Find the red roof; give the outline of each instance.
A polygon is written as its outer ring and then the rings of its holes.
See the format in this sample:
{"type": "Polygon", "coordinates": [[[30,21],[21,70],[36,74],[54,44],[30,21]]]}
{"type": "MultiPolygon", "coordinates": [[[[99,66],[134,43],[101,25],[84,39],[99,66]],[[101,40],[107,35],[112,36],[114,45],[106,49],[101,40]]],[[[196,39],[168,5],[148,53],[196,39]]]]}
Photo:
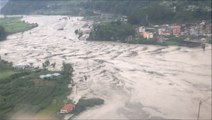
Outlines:
{"type": "Polygon", "coordinates": [[[70,111],[74,109],[75,105],[73,104],[67,104],[63,107],[63,111],[64,110],[70,111]]]}

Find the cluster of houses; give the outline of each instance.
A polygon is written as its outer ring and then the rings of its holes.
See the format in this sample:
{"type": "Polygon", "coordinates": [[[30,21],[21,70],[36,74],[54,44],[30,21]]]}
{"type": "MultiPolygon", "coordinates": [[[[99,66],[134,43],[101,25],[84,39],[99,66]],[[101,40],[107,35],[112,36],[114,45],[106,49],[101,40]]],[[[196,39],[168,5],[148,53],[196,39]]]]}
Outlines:
{"type": "Polygon", "coordinates": [[[202,21],[201,23],[197,23],[183,24],[176,24],[168,25],[170,24],[158,25],[152,25],[152,27],[150,27],[140,26],[140,27],[136,29],[137,33],[138,36],[142,38],[147,39],[162,37],[165,38],[167,36],[173,35],[177,37],[181,36],[185,36],[189,38],[193,38],[201,36],[202,37],[208,39],[206,38],[211,38],[212,34],[211,33],[211,29],[212,27],[211,22],[202,21]]]}

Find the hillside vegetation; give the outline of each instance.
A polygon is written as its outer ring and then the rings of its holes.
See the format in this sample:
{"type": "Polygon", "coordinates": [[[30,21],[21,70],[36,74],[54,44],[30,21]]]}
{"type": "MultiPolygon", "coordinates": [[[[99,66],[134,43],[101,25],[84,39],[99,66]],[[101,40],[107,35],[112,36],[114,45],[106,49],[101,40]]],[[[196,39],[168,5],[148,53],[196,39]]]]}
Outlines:
{"type": "Polygon", "coordinates": [[[50,14],[83,15],[93,15],[97,13],[107,13],[123,15],[127,16],[129,18],[129,22],[133,24],[146,24],[144,25],[152,24],[156,24],[171,23],[178,22],[185,23],[194,22],[202,20],[211,20],[211,1],[209,0],[151,0],[10,0],[4,8],[2,9],[2,13],[7,14],[50,14]]]}
{"type": "Polygon", "coordinates": [[[5,18],[0,18],[0,27],[1,25],[4,29],[6,33],[7,34],[11,34],[19,32],[23,32],[31,29],[38,26],[36,25],[38,24],[33,24],[27,23],[23,21],[21,21],[21,17],[7,17],[5,18]]]}
{"type": "Polygon", "coordinates": [[[0,41],[5,39],[6,37],[6,33],[4,27],[0,26],[0,41]]]}
{"type": "Polygon", "coordinates": [[[203,19],[210,20],[211,18],[211,1],[209,0],[156,0],[115,0],[111,1],[105,0],[92,0],[89,2],[82,5],[87,9],[91,9],[98,10],[102,12],[104,12],[116,14],[120,14],[128,16],[129,20],[130,23],[135,24],[160,24],[164,23],[181,22],[191,22],[198,21],[203,19]]]}
{"type": "Polygon", "coordinates": [[[62,71],[57,71],[51,72],[47,70],[41,70],[32,68],[24,69],[17,69],[13,68],[11,64],[7,62],[0,60],[0,118],[6,118],[18,112],[28,113],[35,114],[42,110],[48,109],[49,109],[49,107],[53,108],[50,110],[48,110],[48,114],[55,115],[63,105],[63,101],[66,97],[67,93],[68,95],[70,90],[68,87],[68,83],[69,85],[71,80],[73,70],[70,64],[66,64],[62,65],[64,66],[62,71]],[[61,74],[61,75],[57,77],[53,77],[44,79],[42,79],[38,76],[42,75],[51,74],[56,72],[61,74]]]}
{"type": "Polygon", "coordinates": [[[8,35],[20,32],[23,32],[29,30],[38,26],[37,24],[33,24],[27,23],[23,21],[21,21],[21,17],[7,17],[3,18],[0,18],[0,41],[5,40],[7,36],[8,35]]]}

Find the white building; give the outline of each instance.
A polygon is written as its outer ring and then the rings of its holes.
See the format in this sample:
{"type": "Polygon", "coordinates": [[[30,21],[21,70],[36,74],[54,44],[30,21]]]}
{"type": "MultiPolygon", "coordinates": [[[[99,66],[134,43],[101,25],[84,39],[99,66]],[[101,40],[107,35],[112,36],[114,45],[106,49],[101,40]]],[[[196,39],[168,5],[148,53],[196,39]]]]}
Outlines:
{"type": "Polygon", "coordinates": [[[145,32],[145,28],[146,27],[143,26],[139,27],[139,31],[138,29],[139,33],[141,33],[145,32]]]}
{"type": "Polygon", "coordinates": [[[54,73],[52,74],[40,75],[40,79],[42,79],[54,77],[60,76],[60,73],[54,73]]]}

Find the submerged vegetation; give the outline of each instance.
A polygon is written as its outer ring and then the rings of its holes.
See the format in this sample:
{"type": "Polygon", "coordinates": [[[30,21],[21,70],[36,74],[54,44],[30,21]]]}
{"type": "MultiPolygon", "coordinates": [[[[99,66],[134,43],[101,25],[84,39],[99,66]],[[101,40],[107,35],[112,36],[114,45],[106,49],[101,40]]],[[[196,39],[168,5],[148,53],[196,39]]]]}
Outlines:
{"type": "Polygon", "coordinates": [[[76,115],[77,115],[86,110],[89,108],[100,105],[104,104],[104,100],[99,98],[91,98],[89,99],[81,98],[78,102],[75,109],[71,112],[76,115]]]}
{"type": "Polygon", "coordinates": [[[139,44],[154,45],[169,46],[179,46],[194,47],[198,47],[202,44],[199,42],[185,41],[185,37],[180,37],[170,36],[166,39],[169,39],[162,42],[158,42],[155,38],[149,39],[147,40],[142,38],[134,39],[133,41],[129,41],[128,43],[135,44],[139,44]]]}
{"type": "Polygon", "coordinates": [[[63,101],[68,94],[69,94],[70,90],[68,86],[72,80],[72,75],[73,69],[71,65],[69,64],[63,64],[63,70],[61,71],[52,71],[30,68],[32,69],[21,69],[13,68],[11,63],[6,62],[2,60],[0,62],[0,118],[7,117],[12,115],[18,112],[25,112],[34,114],[41,113],[39,114],[55,115],[63,105],[63,101]],[[43,79],[39,76],[43,75],[52,74],[56,72],[60,74],[59,76],[49,77],[49,79],[43,79]]]}
{"type": "Polygon", "coordinates": [[[0,41],[5,39],[6,37],[6,33],[4,27],[0,26],[0,41]]]}

